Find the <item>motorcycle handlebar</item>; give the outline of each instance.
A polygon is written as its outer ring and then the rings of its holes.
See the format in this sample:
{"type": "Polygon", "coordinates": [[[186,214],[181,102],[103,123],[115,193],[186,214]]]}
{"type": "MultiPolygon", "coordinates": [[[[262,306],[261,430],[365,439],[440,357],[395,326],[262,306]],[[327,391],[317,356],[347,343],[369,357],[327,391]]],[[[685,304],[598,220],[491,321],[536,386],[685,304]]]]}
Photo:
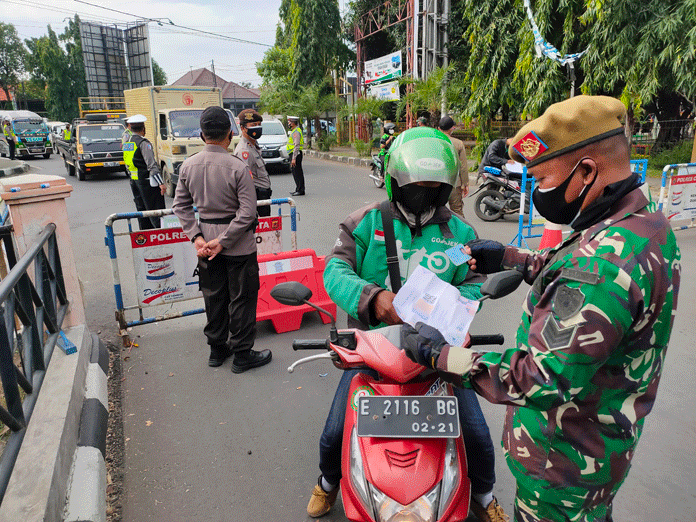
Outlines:
{"type": "Polygon", "coordinates": [[[471,335],[470,337],[472,346],[477,345],[501,345],[505,343],[503,334],[492,334],[490,335],[471,335]]]}
{"type": "Polygon", "coordinates": [[[294,340],[292,346],[293,350],[306,350],[325,349],[329,349],[329,341],[326,339],[302,339],[300,340],[294,340]]]}

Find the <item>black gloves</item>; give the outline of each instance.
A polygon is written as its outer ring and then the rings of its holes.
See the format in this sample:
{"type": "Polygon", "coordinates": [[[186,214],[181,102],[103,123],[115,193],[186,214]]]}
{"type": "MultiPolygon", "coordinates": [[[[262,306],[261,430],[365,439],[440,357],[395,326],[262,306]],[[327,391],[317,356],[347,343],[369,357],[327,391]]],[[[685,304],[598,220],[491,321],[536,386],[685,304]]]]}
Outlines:
{"type": "Polygon", "coordinates": [[[401,334],[401,344],[400,348],[403,349],[408,357],[415,362],[429,368],[436,369],[438,359],[442,350],[445,346],[449,346],[446,340],[438,330],[421,322],[417,322],[414,328],[407,324],[402,325],[401,334]]]}
{"type": "Polygon", "coordinates": [[[476,266],[475,272],[483,274],[489,274],[502,271],[502,264],[505,250],[505,246],[497,241],[481,239],[475,239],[465,244],[470,248],[472,258],[475,260],[476,266]]]}

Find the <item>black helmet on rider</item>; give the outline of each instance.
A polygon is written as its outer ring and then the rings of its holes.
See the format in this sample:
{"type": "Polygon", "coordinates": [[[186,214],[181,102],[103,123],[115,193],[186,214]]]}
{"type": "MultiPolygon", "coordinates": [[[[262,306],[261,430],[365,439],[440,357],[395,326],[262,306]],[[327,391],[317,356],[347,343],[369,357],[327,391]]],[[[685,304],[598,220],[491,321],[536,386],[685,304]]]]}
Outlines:
{"type": "Polygon", "coordinates": [[[395,124],[390,122],[384,124],[384,132],[390,134],[394,134],[395,130],[395,124]]]}
{"type": "Polygon", "coordinates": [[[436,208],[446,204],[456,181],[459,170],[459,157],[447,136],[439,130],[428,127],[417,127],[402,132],[395,140],[386,159],[386,177],[385,182],[389,199],[402,205],[413,214],[418,215],[430,208],[436,208]]]}

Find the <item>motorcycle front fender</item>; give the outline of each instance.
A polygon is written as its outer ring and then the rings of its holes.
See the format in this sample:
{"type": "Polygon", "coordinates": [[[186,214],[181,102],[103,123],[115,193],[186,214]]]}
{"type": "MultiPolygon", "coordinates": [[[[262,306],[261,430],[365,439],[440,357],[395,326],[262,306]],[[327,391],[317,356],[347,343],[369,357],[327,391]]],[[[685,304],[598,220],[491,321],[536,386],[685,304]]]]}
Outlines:
{"type": "Polygon", "coordinates": [[[497,190],[497,186],[491,182],[489,181],[480,186],[475,192],[469,194],[467,197],[472,197],[484,190],[491,189],[497,190]]]}

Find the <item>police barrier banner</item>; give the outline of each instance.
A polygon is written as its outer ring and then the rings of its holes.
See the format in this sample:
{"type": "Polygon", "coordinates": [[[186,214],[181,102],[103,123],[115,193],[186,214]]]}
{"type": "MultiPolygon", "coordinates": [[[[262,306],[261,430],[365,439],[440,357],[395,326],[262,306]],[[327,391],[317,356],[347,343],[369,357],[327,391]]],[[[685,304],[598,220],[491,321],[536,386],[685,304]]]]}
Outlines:
{"type": "Polygon", "coordinates": [[[203,296],[199,291],[196,251],[181,228],[167,228],[134,232],[130,233],[138,301],[142,307],[168,303],[203,296]]]}
{"type": "Polygon", "coordinates": [[[667,209],[666,214],[669,220],[687,220],[696,218],[696,167],[680,166],[677,171],[677,174],[673,175],[671,179],[667,201],[667,209]]]}
{"type": "MultiPolygon", "coordinates": [[[[138,298],[140,306],[164,304],[203,296],[198,290],[197,253],[179,225],[175,216],[168,216],[162,221],[165,228],[130,233],[138,298]]],[[[279,215],[274,217],[259,218],[259,224],[256,230],[257,255],[280,253],[282,249],[281,241],[282,219],[279,215]]]]}
{"type": "Polygon", "coordinates": [[[368,96],[376,99],[388,101],[398,101],[400,98],[399,86],[398,81],[394,81],[376,85],[371,85],[368,89],[368,96]]]}
{"type": "Polygon", "coordinates": [[[373,60],[364,62],[365,72],[365,84],[368,85],[402,77],[402,69],[401,50],[373,60]]]}

